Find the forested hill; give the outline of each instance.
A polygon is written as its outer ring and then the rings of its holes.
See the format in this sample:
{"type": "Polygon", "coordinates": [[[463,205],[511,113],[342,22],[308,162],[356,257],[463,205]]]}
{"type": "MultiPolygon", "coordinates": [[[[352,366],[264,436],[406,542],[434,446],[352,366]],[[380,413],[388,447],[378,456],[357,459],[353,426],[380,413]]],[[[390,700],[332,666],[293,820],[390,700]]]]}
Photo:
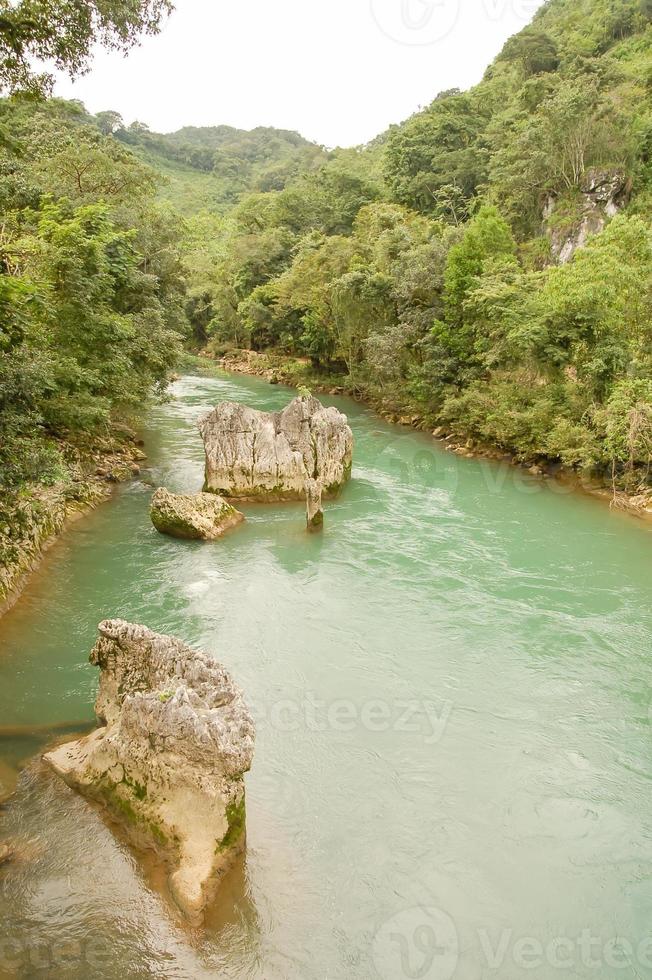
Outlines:
{"type": "Polygon", "coordinates": [[[119,114],[104,111],[96,117],[97,124],[105,133],[113,135],[166,178],[159,193],[186,214],[206,209],[223,212],[233,205],[243,193],[250,190],[265,191],[280,190],[295,177],[318,167],[326,157],[324,149],[304,139],[298,133],[266,127],[245,131],[228,126],[200,127],[185,127],[171,134],[152,133],[142,122],[125,126],[119,114]]]}
{"type": "Polygon", "coordinates": [[[245,132],[219,125],[160,136],[109,111],[92,116],[81,105],[22,92],[0,101],[0,486],[16,490],[32,481],[60,479],[70,445],[91,441],[163,384],[184,341],[220,353],[247,347],[304,363],[303,372],[330,376],[357,393],[477,442],[494,444],[525,460],[549,459],[592,470],[634,487],[647,484],[652,454],[652,164],[652,0],[550,0],[525,30],[511,39],[474,89],[441,93],[429,106],[363,148],[327,151],[292,132],[263,128],[245,132]]]}
{"type": "Polygon", "coordinates": [[[353,389],[476,441],[498,445],[524,459],[546,458],[611,474],[634,485],[646,478],[652,446],[652,367],[650,218],[652,214],[652,3],[648,0],[550,0],[524,31],[509,40],[480,83],[468,92],[450,91],[363,150],[335,156],[320,170],[297,179],[278,192],[244,194],[221,229],[213,265],[191,281],[196,335],[208,334],[214,351],[246,346],[310,358],[315,371],[344,373],[353,389]]]}

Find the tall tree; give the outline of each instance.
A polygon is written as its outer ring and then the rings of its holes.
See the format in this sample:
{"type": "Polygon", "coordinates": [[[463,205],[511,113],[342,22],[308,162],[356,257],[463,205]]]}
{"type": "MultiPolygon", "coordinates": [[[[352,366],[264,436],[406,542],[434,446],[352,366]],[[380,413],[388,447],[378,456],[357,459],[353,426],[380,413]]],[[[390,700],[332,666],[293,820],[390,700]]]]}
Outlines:
{"type": "Polygon", "coordinates": [[[142,33],[157,33],[163,17],[173,9],[171,0],[17,0],[0,0],[0,90],[28,89],[40,91],[51,89],[52,79],[48,73],[35,74],[32,65],[33,60],[49,62],[74,76],[86,71],[93,44],[99,42],[108,48],[126,50],[135,44],[142,33]]]}

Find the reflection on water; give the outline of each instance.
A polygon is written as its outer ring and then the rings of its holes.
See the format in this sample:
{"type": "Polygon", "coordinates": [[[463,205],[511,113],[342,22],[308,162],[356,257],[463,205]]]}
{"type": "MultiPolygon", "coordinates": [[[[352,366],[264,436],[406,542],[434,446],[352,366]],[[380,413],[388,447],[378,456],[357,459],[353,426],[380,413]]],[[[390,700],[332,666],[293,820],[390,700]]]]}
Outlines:
{"type": "Polygon", "coordinates": [[[219,543],[179,542],[156,535],[146,515],[152,484],[186,492],[201,487],[203,453],[193,419],[216,401],[231,397],[268,410],[283,405],[289,392],[251,379],[188,377],[174,385],[176,399],[150,413],[146,437],[151,467],[109,503],[76,524],[48,554],[19,603],[0,622],[0,788],[20,774],[17,793],[0,811],[0,839],[11,839],[17,858],[0,869],[0,977],[123,978],[389,978],[652,977],[650,862],[652,855],[650,718],[652,607],[651,532],[601,506],[497,465],[442,454],[425,436],[386,425],[364,409],[343,399],[326,399],[348,412],[356,438],[354,479],[338,501],[327,504],[325,534],[307,535],[302,504],[243,506],[248,522],[219,543]],[[37,757],[48,741],[91,722],[97,671],[86,662],[98,621],[119,615],[180,636],[223,660],[246,691],[259,728],[256,758],[247,782],[248,848],[246,859],[233,869],[203,930],[189,931],[169,905],[157,864],[136,857],[96,810],[43,768],[37,757]]]}

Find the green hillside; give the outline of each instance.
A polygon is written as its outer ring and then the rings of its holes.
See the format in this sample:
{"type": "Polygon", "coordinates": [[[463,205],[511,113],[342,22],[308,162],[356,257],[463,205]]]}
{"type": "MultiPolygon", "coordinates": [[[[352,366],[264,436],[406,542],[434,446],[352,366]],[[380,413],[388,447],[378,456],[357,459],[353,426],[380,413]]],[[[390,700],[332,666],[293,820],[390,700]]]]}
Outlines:
{"type": "Polygon", "coordinates": [[[192,214],[204,209],[223,213],[231,207],[246,190],[279,190],[299,174],[317,167],[328,157],[323,148],[307,141],[297,133],[266,127],[245,131],[226,126],[204,127],[185,127],[172,134],[153,133],[141,124],[124,127],[116,115],[112,121],[112,134],[165,178],[159,193],[183,214],[192,214]]]}

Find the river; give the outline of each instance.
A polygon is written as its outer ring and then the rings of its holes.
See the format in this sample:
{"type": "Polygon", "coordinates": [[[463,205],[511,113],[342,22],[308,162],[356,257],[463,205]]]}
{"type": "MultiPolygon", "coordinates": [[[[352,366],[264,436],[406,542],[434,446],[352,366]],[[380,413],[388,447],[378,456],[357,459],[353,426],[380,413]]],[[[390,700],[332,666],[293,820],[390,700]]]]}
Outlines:
{"type": "MultiPolygon", "coordinates": [[[[120,488],[113,499],[72,526],[48,553],[16,606],[0,622],[0,725],[47,725],[90,722],[98,672],[86,662],[101,618],[120,617],[177,635],[222,660],[245,691],[258,725],[255,761],[247,780],[248,849],[245,861],[232,872],[204,931],[187,931],[159,893],[157,869],[145,867],[107,827],[98,812],[32,761],[22,773],[17,795],[0,813],[0,835],[19,839],[25,855],[0,871],[0,977],[129,980],[133,978],[245,978],[307,980],[543,978],[652,977],[652,531],[600,503],[493,462],[457,458],[440,450],[428,436],[392,426],[348,399],[323,398],[347,412],[356,438],[353,479],[338,501],[327,504],[324,535],[306,535],[303,505],[242,506],[248,522],[218,543],[181,542],[157,535],[147,518],[151,484],[192,492],[202,484],[203,448],[193,420],[219,400],[235,399],[263,409],[280,408],[292,394],[250,378],[186,376],[172,386],[174,399],[148,413],[144,434],[150,463],[140,479],[120,488]]],[[[39,753],[46,735],[0,741],[0,758],[15,764],[39,753]]]]}

